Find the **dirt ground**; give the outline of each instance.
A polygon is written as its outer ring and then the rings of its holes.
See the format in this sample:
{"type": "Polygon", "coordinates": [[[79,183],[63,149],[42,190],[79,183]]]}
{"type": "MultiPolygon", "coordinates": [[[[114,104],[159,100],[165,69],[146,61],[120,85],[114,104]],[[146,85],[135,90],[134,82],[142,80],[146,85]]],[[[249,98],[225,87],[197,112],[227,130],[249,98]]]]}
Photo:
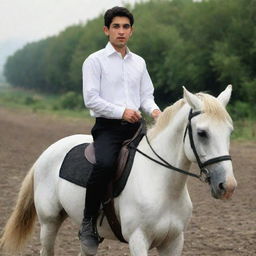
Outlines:
{"type": "MultiPolygon", "coordinates": [[[[256,255],[256,172],[255,168],[256,142],[250,142],[242,143],[234,142],[231,145],[231,152],[235,174],[238,182],[238,187],[232,199],[228,201],[221,201],[213,199],[210,194],[208,186],[192,178],[189,178],[189,188],[194,207],[192,220],[185,234],[185,243],[183,253],[184,256],[194,256],[198,255],[203,256],[243,256],[256,255]]],[[[41,114],[31,113],[15,110],[7,110],[0,107],[0,205],[0,232],[1,232],[14,204],[21,183],[27,171],[44,149],[57,140],[65,136],[78,133],[84,133],[89,130],[90,126],[84,122],[71,119],[62,120],[59,118],[48,117],[41,114]]],[[[56,243],[56,255],[66,256],[77,255],[79,250],[79,245],[77,237],[77,228],[68,219],[61,228],[56,243]]],[[[115,241],[105,240],[100,246],[98,255],[103,256],[122,256],[129,255],[129,251],[127,245],[115,241]]],[[[28,243],[23,256],[39,255],[40,246],[39,239],[39,226],[38,223],[32,239],[28,243]]],[[[150,256],[156,256],[157,252],[154,250],[150,252],[150,256]]]]}

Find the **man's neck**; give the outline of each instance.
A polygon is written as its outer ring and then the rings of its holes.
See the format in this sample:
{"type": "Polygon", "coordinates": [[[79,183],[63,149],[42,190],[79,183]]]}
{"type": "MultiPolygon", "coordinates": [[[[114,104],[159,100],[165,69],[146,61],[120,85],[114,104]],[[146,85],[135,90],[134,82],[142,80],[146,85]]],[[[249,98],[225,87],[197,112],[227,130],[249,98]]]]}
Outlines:
{"type": "Polygon", "coordinates": [[[127,52],[127,46],[126,45],[122,47],[119,47],[112,45],[117,52],[119,52],[122,56],[124,58],[127,52]]]}

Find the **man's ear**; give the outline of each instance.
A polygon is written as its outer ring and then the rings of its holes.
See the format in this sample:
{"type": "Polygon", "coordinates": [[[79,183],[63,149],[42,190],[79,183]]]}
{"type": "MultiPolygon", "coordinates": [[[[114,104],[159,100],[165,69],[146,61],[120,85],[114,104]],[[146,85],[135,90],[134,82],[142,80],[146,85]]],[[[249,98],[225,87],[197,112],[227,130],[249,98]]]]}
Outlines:
{"type": "Polygon", "coordinates": [[[106,25],[105,27],[104,25],[103,30],[106,36],[109,36],[109,29],[106,25]]]}

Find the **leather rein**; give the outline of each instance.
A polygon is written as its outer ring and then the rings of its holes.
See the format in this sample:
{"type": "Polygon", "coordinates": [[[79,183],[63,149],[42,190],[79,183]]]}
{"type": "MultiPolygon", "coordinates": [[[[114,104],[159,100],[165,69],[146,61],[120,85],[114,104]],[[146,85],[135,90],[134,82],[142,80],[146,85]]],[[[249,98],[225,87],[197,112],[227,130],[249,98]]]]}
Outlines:
{"type": "Polygon", "coordinates": [[[225,155],[213,158],[208,160],[204,162],[201,161],[196,149],[194,141],[193,136],[191,121],[192,118],[202,113],[201,111],[197,111],[195,112],[191,109],[189,113],[188,119],[188,123],[184,134],[183,140],[183,144],[186,136],[187,132],[188,133],[191,147],[196,158],[198,166],[199,166],[200,170],[200,174],[195,174],[185,170],[175,167],[162,158],[153,148],[147,136],[148,135],[145,135],[147,143],[152,151],[158,158],[159,160],[154,159],[137,148],[135,148],[139,153],[151,160],[159,164],[160,165],[172,170],[176,171],[185,175],[191,176],[197,178],[202,181],[205,182],[210,183],[210,173],[206,167],[206,166],[223,161],[232,160],[230,155],[225,155]]]}

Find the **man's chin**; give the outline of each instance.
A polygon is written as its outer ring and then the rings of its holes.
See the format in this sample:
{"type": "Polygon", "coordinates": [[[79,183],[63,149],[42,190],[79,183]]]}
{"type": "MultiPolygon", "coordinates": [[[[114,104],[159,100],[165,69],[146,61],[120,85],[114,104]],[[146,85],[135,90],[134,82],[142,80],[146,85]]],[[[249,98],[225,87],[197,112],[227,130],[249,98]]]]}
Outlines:
{"type": "Polygon", "coordinates": [[[122,42],[118,41],[120,42],[116,42],[112,44],[117,48],[121,48],[126,47],[126,42],[122,42]]]}

